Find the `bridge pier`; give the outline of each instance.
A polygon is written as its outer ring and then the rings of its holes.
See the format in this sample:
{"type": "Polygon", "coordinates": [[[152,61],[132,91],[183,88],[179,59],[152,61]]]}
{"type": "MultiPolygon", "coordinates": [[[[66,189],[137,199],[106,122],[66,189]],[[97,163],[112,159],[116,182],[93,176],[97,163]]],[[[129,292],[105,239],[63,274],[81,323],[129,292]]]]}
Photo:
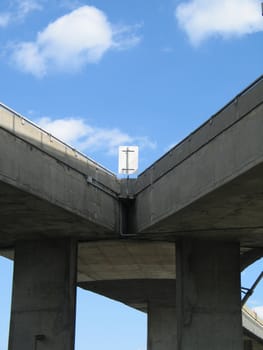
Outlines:
{"type": "Polygon", "coordinates": [[[148,331],[147,346],[147,350],[176,350],[176,310],[175,305],[164,305],[153,303],[149,303],[148,308],[148,331]]]}
{"type": "Polygon", "coordinates": [[[252,340],[244,340],[244,350],[253,350],[253,344],[252,340]]]}
{"type": "Polygon", "coordinates": [[[9,350],[74,350],[75,318],[76,282],[76,260],[77,246],[76,242],[69,239],[49,239],[51,240],[25,241],[16,244],[13,287],[13,292],[9,342],[9,350]]]}
{"type": "Polygon", "coordinates": [[[177,280],[176,285],[177,325],[177,350],[239,350],[243,348],[240,296],[240,285],[239,244],[225,243],[215,241],[183,240],[177,243],[176,258],[176,276],[177,280]]]}

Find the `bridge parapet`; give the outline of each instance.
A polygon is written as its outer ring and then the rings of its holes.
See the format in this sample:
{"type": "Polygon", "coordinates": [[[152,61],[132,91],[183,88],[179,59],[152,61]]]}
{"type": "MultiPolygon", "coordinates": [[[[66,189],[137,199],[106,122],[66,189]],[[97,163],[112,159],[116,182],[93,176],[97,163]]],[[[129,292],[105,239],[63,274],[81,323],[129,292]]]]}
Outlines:
{"type": "Polygon", "coordinates": [[[244,332],[244,335],[250,339],[255,341],[260,344],[257,345],[259,346],[261,345],[260,349],[263,349],[263,320],[257,315],[258,314],[247,307],[245,305],[242,310],[242,320],[244,332]]]}
{"type": "Polygon", "coordinates": [[[1,103],[0,104],[0,128],[7,130],[11,133],[24,140],[45,152],[69,166],[87,175],[87,181],[103,186],[116,193],[120,193],[120,185],[115,175],[111,171],[99,164],[91,158],[86,156],[82,153],[54,136],[23,116],[1,103]]]}
{"type": "Polygon", "coordinates": [[[0,238],[2,246],[13,246],[16,240],[30,239],[38,239],[44,237],[68,236],[85,239],[102,235],[107,237],[117,236],[119,229],[119,183],[116,177],[112,173],[89,158],[76,151],[71,147],[60,141],[7,107],[0,104],[0,211],[2,219],[0,238]]]}

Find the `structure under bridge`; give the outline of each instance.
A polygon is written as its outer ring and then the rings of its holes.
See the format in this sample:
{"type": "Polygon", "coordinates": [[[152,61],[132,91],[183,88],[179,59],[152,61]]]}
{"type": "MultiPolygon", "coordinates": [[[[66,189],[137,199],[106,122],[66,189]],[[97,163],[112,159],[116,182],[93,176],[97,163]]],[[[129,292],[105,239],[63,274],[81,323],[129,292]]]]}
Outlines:
{"type": "Polygon", "coordinates": [[[261,77],[184,140],[172,149],[135,179],[121,180],[102,166],[65,144],[4,105],[0,109],[0,242],[1,254],[14,260],[14,271],[9,350],[47,349],[52,350],[73,350],[74,342],[76,286],[101,294],[148,313],[148,350],[212,350],[263,349],[263,324],[254,313],[240,307],[240,272],[263,255],[263,78],[261,77]]]}

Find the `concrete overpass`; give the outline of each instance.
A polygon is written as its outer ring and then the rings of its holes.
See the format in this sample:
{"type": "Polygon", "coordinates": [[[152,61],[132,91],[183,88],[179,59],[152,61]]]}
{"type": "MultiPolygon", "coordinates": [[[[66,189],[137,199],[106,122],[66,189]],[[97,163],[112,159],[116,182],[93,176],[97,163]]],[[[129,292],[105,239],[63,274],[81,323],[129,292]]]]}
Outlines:
{"type": "Polygon", "coordinates": [[[243,308],[242,319],[244,335],[244,349],[247,350],[252,349],[257,350],[261,350],[263,347],[263,341],[262,343],[263,335],[263,320],[259,319],[257,315],[253,312],[245,307],[243,308]]]}
{"type": "MultiPolygon", "coordinates": [[[[162,157],[135,180],[120,181],[111,172],[41,129],[4,105],[0,109],[0,211],[1,218],[0,245],[3,255],[14,256],[15,266],[9,350],[40,349],[72,350],[74,346],[75,294],[76,284],[148,312],[148,350],[173,349],[241,349],[243,345],[240,299],[240,271],[263,255],[263,189],[262,185],[263,161],[263,78],[261,77],[188,137],[162,157]]],[[[246,348],[261,349],[261,338],[251,325],[254,321],[247,317],[244,326],[244,339],[246,348]]]]}

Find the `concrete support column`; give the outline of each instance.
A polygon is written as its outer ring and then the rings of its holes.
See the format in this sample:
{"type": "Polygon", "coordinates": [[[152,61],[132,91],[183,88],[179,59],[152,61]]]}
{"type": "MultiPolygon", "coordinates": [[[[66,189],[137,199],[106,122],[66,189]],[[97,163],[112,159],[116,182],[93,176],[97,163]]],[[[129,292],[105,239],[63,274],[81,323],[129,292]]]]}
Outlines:
{"type": "Polygon", "coordinates": [[[244,350],[253,350],[253,344],[252,340],[244,340],[244,350]]]}
{"type": "Polygon", "coordinates": [[[241,350],[243,347],[241,317],[240,292],[240,277],[239,244],[193,240],[188,239],[177,243],[176,256],[176,284],[177,326],[178,350],[241,350]]]}
{"type": "Polygon", "coordinates": [[[15,257],[12,306],[10,327],[9,346],[9,350],[74,350],[75,322],[76,278],[77,243],[69,239],[60,239],[53,240],[32,241],[26,241],[16,244],[15,257]]]}
{"type": "Polygon", "coordinates": [[[176,350],[176,310],[175,305],[164,305],[153,303],[149,303],[148,308],[148,331],[147,346],[147,350],[176,350]]]}

